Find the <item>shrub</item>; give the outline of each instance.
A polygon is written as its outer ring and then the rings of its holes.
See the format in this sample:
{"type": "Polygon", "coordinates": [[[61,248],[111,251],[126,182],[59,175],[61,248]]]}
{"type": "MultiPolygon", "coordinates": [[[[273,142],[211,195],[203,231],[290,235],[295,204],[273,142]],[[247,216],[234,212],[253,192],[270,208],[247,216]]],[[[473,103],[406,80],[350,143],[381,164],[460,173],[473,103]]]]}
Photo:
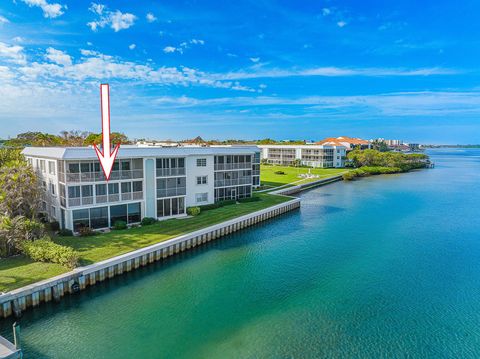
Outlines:
{"type": "Polygon", "coordinates": [[[217,202],[221,207],[229,205],[236,204],[237,201],[235,199],[231,199],[229,200],[225,200],[217,202]]]}
{"type": "Polygon", "coordinates": [[[399,173],[404,171],[401,168],[397,167],[370,166],[369,166],[363,166],[359,168],[343,174],[343,179],[348,181],[353,180],[358,177],[364,177],[372,175],[386,174],[399,173]]]}
{"type": "Polygon", "coordinates": [[[256,202],[261,200],[261,198],[256,196],[251,196],[253,197],[248,197],[237,200],[241,203],[256,202]]]}
{"type": "Polygon", "coordinates": [[[142,226],[154,224],[156,221],[156,219],[152,217],[144,217],[141,222],[141,224],[142,226]]]}
{"type": "Polygon", "coordinates": [[[355,173],[353,172],[355,171],[349,171],[351,172],[347,172],[342,175],[343,179],[343,180],[350,181],[355,179],[356,177],[355,173]]]}
{"type": "Polygon", "coordinates": [[[78,253],[73,248],[57,244],[47,237],[42,237],[44,238],[34,241],[25,242],[22,247],[23,253],[35,261],[57,263],[70,268],[75,268],[78,264],[78,253]]]}
{"type": "Polygon", "coordinates": [[[83,237],[88,236],[92,236],[96,234],[96,232],[91,228],[87,226],[83,227],[80,227],[78,231],[79,235],[83,237]]]}
{"type": "Polygon", "coordinates": [[[126,222],[121,220],[118,220],[114,222],[113,228],[116,230],[122,230],[127,228],[127,224],[126,222]]]}
{"type": "Polygon", "coordinates": [[[51,231],[55,232],[59,231],[60,227],[60,225],[58,221],[52,221],[48,223],[48,226],[51,231]]]}
{"type": "Polygon", "coordinates": [[[68,229],[62,229],[57,233],[61,236],[73,236],[73,234],[72,230],[68,229]]]}
{"type": "Polygon", "coordinates": [[[198,207],[203,211],[204,210],[207,210],[219,208],[221,207],[220,203],[212,203],[214,204],[203,205],[198,207]]]}
{"type": "Polygon", "coordinates": [[[187,210],[187,214],[191,216],[196,216],[200,214],[201,212],[201,211],[200,207],[188,207],[187,210]]]}
{"type": "Polygon", "coordinates": [[[280,170],[279,171],[275,171],[274,174],[281,175],[285,175],[285,172],[280,170]]]}

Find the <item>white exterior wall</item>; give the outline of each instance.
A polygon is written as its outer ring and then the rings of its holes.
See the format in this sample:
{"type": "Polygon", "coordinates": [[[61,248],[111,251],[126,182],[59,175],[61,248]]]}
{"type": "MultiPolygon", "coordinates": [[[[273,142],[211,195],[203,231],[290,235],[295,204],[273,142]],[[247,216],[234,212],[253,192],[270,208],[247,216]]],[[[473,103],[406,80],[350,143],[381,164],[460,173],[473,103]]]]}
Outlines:
{"type": "Polygon", "coordinates": [[[45,196],[41,199],[47,203],[46,212],[50,218],[60,221],[60,211],[59,188],[58,175],[57,160],[45,158],[37,157],[26,157],[27,160],[31,160],[32,165],[35,171],[41,175],[41,181],[46,181],[46,189],[45,196]],[[52,162],[54,167],[54,174],[49,174],[49,162],[52,162]],[[43,160],[45,163],[45,167],[44,171],[41,170],[40,163],[43,160]],[[54,185],[55,190],[54,195],[51,191],[50,183],[54,185]],[[55,207],[55,214],[53,217],[52,210],[51,206],[55,207]],[[38,168],[37,165],[37,159],[38,161],[38,168]]]}
{"type": "Polygon", "coordinates": [[[204,155],[202,156],[190,156],[186,158],[186,207],[209,204],[214,202],[214,155],[204,155]],[[196,193],[208,193],[208,199],[206,202],[196,203],[196,193]],[[207,176],[207,184],[197,185],[197,176],[207,176]],[[197,159],[201,159],[206,157],[207,163],[207,167],[197,167],[197,159]]]}
{"type": "Polygon", "coordinates": [[[302,158],[302,149],[300,148],[295,148],[295,157],[297,160],[301,160],[302,158]]]}
{"type": "Polygon", "coordinates": [[[318,163],[312,163],[312,161],[306,161],[302,160],[302,149],[310,150],[319,149],[333,149],[334,151],[333,167],[344,167],[345,165],[344,157],[346,156],[347,147],[330,145],[261,145],[257,147],[261,148],[261,159],[269,159],[269,149],[295,149],[295,158],[301,160],[303,164],[307,163],[312,166],[318,166],[318,163]]]}
{"type": "Polygon", "coordinates": [[[345,165],[344,158],[346,155],[346,150],[347,149],[343,148],[336,147],[335,150],[334,160],[335,162],[335,167],[344,167],[345,165]]]}
{"type": "MultiPolygon", "coordinates": [[[[68,190],[69,186],[93,185],[92,197],[96,197],[96,184],[105,184],[105,181],[94,182],[90,181],[78,181],[70,180],[65,184],[66,198],[66,205],[63,209],[60,204],[60,194],[57,161],[81,162],[86,161],[95,161],[90,155],[84,156],[86,152],[91,152],[89,148],[28,148],[24,150],[25,157],[31,161],[33,168],[37,170],[36,163],[41,160],[45,160],[45,170],[41,172],[40,165],[37,172],[40,178],[47,182],[47,190],[45,194],[48,215],[52,204],[56,207],[55,220],[61,223],[61,209],[65,211],[64,222],[65,228],[73,230],[73,211],[98,207],[108,207],[108,218],[110,218],[110,206],[132,203],[140,203],[142,218],[146,216],[157,217],[157,191],[156,158],[177,158],[181,157],[185,159],[185,207],[215,203],[215,193],[214,189],[215,181],[214,160],[216,155],[252,155],[254,150],[246,150],[245,148],[211,149],[206,148],[195,150],[184,148],[179,149],[131,148],[125,146],[123,150],[127,153],[117,159],[143,158],[143,178],[111,180],[119,184],[119,190],[121,194],[121,183],[136,180],[142,180],[143,186],[143,199],[122,200],[96,203],[96,198],[93,203],[88,205],[70,205],[68,199],[68,190]],[[196,193],[207,193],[207,201],[197,204],[196,193]],[[197,184],[197,176],[207,176],[207,184],[197,184]],[[49,161],[53,162],[55,167],[55,174],[49,174],[48,167],[49,161]],[[206,158],[206,167],[197,167],[197,161],[201,158],[206,158]],[[49,182],[55,185],[55,195],[51,195],[49,188],[49,182]],[[141,157],[135,153],[139,151],[143,152],[141,157]],[[207,153],[191,153],[204,151],[207,153]],[[71,156],[77,152],[79,156],[71,156]],[[64,157],[66,152],[69,156],[64,157]]],[[[168,219],[174,216],[166,216],[158,219],[168,219]]]]}

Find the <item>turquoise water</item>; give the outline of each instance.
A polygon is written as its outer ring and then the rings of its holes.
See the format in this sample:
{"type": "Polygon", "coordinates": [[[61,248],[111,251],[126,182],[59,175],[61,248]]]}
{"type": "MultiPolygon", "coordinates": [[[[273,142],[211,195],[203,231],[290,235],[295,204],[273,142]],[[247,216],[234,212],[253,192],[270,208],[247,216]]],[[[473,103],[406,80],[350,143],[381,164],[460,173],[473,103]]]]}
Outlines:
{"type": "MultiPolygon", "coordinates": [[[[370,178],[350,183],[337,183],[303,193],[301,209],[166,261],[106,282],[56,304],[45,305],[34,311],[27,311],[21,321],[25,358],[311,358],[328,357],[379,358],[480,358],[480,150],[441,149],[429,151],[437,168],[405,174],[370,178]]],[[[2,334],[10,337],[11,320],[0,323],[2,334]]]]}

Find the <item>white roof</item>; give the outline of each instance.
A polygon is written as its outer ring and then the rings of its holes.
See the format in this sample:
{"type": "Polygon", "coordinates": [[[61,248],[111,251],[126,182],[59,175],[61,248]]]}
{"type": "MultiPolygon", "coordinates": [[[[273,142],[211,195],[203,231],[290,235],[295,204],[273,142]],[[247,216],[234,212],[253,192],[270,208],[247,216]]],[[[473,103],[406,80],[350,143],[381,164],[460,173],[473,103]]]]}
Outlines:
{"type": "Polygon", "coordinates": [[[337,148],[341,149],[342,148],[346,148],[345,146],[335,145],[258,145],[259,148],[269,148],[290,149],[322,149],[333,148],[337,148]]]}
{"type": "MultiPolygon", "coordinates": [[[[181,157],[199,155],[224,155],[241,154],[251,155],[260,150],[257,146],[227,147],[141,147],[129,145],[122,145],[119,150],[117,158],[133,158],[156,157],[181,157]]],[[[25,156],[40,157],[64,160],[96,160],[97,156],[93,147],[26,147],[22,152],[25,156]]]]}

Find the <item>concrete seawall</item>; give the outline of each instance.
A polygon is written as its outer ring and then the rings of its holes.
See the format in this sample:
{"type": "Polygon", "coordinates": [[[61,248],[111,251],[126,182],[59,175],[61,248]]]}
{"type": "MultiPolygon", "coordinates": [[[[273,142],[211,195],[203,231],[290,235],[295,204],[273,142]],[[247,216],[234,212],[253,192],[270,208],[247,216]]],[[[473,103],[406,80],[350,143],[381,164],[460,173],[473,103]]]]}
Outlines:
{"type": "Polygon", "coordinates": [[[14,314],[18,315],[28,308],[38,306],[41,302],[58,301],[66,294],[73,294],[97,283],[132,270],[203,244],[210,241],[282,214],[300,207],[300,198],[294,198],[286,202],[196,231],[162,242],[87,266],[78,268],[67,273],[14,290],[4,294],[0,295],[0,316],[5,318],[14,314]]]}
{"type": "Polygon", "coordinates": [[[342,174],[337,176],[331,177],[299,185],[284,188],[274,191],[268,193],[274,194],[289,195],[291,195],[312,188],[322,186],[331,183],[343,180],[342,174]]]}

